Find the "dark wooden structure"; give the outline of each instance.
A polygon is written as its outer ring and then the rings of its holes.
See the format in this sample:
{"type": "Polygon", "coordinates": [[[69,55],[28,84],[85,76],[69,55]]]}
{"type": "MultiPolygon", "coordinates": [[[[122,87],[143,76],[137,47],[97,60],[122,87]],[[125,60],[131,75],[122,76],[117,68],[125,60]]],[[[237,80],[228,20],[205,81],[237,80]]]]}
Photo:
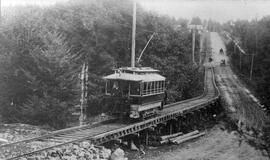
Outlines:
{"type": "Polygon", "coordinates": [[[127,115],[133,119],[149,117],[151,115],[156,114],[157,110],[163,108],[164,102],[166,97],[165,92],[165,77],[164,77],[158,73],[160,71],[147,67],[126,67],[124,68],[120,68],[114,71],[116,72],[103,78],[106,80],[106,95],[110,96],[115,97],[120,101],[125,101],[125,103],[121,103],[115,104],[114,110],[119,113],[123,115],[127,115]]]}

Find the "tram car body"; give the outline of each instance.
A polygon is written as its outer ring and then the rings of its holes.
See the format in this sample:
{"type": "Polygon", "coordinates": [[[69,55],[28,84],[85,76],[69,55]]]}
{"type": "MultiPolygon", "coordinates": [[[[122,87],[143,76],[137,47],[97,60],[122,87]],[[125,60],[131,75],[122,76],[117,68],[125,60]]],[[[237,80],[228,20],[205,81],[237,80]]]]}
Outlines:
{"type": "Polygon", "coordinates": [[[159,74],[159,71],[148,67],[126,67],[115,70],[115,73],[104,77],[106,81],[106,95],[113,97],[122,103],[118,103],[118,106],[114,106],[114,108],[117,107],[116,111],[121,113],[126,116],[132,119],[145,118],[157,113],[158,110],[162,110],[165,102],[166,97],[165,92],[165,77],[159,74]]]}

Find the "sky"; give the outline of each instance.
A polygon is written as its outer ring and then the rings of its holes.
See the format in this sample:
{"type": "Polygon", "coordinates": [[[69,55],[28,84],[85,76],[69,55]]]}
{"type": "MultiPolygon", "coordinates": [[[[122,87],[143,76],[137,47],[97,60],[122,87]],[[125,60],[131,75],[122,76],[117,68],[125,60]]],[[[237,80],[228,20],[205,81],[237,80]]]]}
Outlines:
{"type": "Polygon", "coordinates": [[[248,0],[139,0],[142,5],[148,10],[153,10],[159,13],[166,14],[178,18],[180,17],[190,19],[195,16],[199,16],[202,19],[211,19],[215,20],[219,22],[224,22],[229,20],[246,19],[251,20],[257,16],[258,19],[266,15],[270,15],[270,1],[248,0]]]}
{"type": "Polygon", "coordinates": [[[39,5],[44,6],[44,5],[46,6],[55,4],[57,2],[66,2],[69,0],[1,0],[2,6],[5,7],[9,6],[22,5],[39,5]]]}
{"type": "MultiPolygon", "coordinates": [[[[137,2],[141,4],[141,6],[147,10],[156,12],[160,14],[164,14],[178,18],[183,18],[190,19],[195,16],[199,16],[202,19],[212,19],[219,22],[225,22],[229,20],[246,19],[250,20],[256,17],[256,15],[258,19],[266,15],[270,15],[270,1],[264,0],[137,0],[137,2]]],[[[27,4],[36,5],[46,6],[54,4],[58,2],[66,2],[69,0],[2,0],[2,6],[27,5],[27,4]]]]}

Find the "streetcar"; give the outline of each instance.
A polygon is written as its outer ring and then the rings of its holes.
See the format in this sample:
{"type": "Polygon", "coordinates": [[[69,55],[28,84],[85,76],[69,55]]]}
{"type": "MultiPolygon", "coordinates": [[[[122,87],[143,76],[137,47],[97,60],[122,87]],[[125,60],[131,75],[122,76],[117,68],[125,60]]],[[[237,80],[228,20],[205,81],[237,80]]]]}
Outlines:
{"type": "Polygon", "coordinates": [[[165,77],[159,74],[159,71],[149,67],[124,67],[115,70],[114,73],[106,76],[104,78],[106,82],[105,93],[109,96],[113,98],[114,103],[111,107],[112,113],[122,117],[128,117],[132,119],[143,119],[157,114],[158,110],[162,110],[164,105],[166,101],[165,84],[165,77]]]}

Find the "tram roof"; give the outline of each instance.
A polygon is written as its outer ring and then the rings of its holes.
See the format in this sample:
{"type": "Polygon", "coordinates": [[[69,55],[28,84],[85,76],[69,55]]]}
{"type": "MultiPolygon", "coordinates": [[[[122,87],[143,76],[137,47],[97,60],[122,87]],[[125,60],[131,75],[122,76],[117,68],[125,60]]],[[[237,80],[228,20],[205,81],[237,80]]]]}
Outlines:
{"type": "Polygon", "coordinates": [[[144,82],[159,81],[165,81],[165,77],[162,76],[156,73],[142,74],[123,73],[119,72],[121,73],[115,73],[104,77],[104,79],[113,80],[117,80],[134,81],[138,81],[136,82],[140,81],[144,82]]]}
{"type": "Polygon", "coordinates": [[[154,69],[150,67],[121,67],[123,68],[115,69],[116,70],[124,71],[139,72],[143,72],[147,73],[151,72],[155,73],[153,72],[159,72],[159,70],[154,69]]]}

